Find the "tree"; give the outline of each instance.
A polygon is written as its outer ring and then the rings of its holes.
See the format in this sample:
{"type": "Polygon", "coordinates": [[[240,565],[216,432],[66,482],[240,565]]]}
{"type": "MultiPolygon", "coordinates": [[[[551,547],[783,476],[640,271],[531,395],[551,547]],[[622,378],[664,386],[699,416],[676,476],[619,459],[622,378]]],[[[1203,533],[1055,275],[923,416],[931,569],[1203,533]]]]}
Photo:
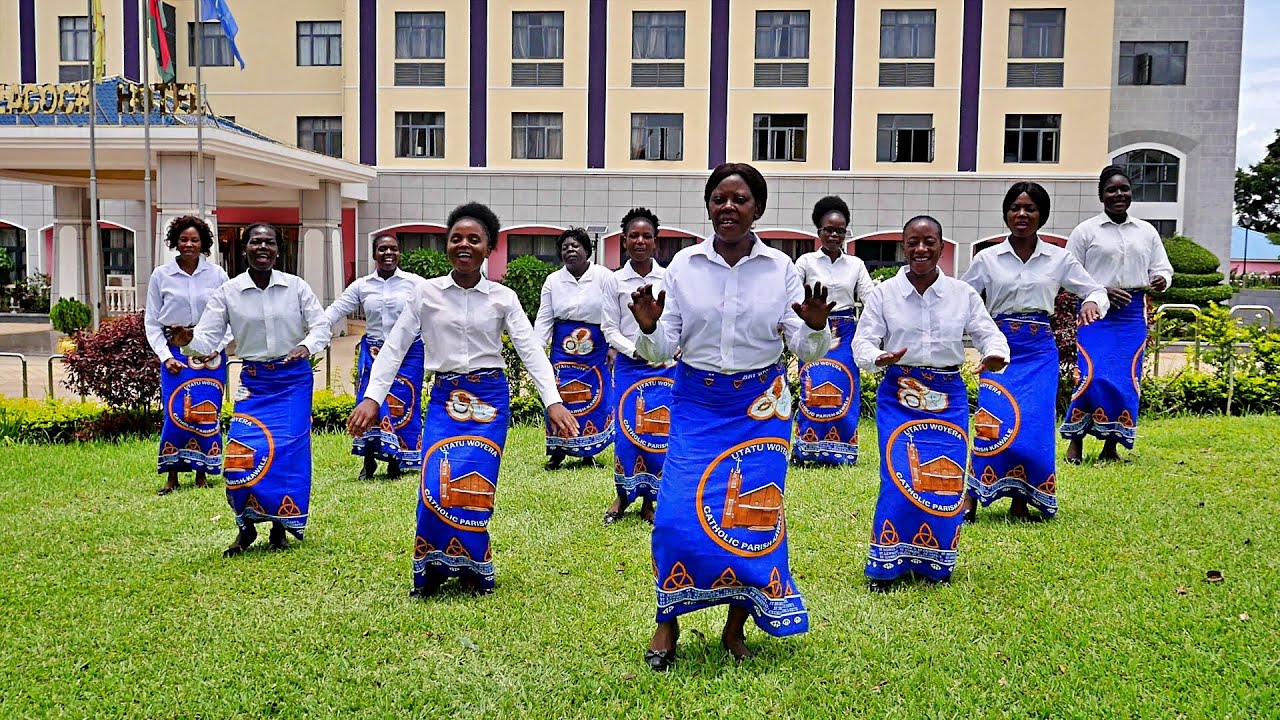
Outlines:
{"type": "Polygon", "coordinates": [[[1277,129],[1275,138],[1267,147],[1267,152],[1263,159],[1246,170],[1237,170],[1237,174],[1234,198],[1239,225],[1250,230],[1266,234],[1273,243],[1280,244],[1280,129],[1277,129]]]}

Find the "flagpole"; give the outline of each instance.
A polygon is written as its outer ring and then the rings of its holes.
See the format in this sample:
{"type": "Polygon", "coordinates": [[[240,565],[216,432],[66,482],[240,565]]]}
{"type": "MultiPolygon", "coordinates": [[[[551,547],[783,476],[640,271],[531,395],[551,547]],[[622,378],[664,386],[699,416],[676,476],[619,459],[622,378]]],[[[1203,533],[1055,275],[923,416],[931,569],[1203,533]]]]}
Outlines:
{"type": "Polygon", "coordinates": [[[195,14],[195,63],[197,95],[197,204],[200,218],[207,222],[205,198],[205,173],[203,135],[204,113],[204,90],[202,82],[203,48],[203,21],[200,9],[200,0],[193,0],[193,7],[195,14]]]}
{"type": "Polygon", "coordinates": [[[149,13],[145,7],[146,0],[139,0],[140,20],[142,27],[143,49],[142,77],[144,104],[144,136],[144,225],[148,247],[152,248],[152,265],[158,265],[163,253],[157,251],[157,242],[154,227],[154,217],[152,187],[152,174],[151,137],[151,89],[149,79],[149,65],[151,61],[149,13]]]}
{"type": "Polygon", "coordinates": [[[89,147],[90,151],[89,166],[89,190],[90,224],[88,235],[87,267],[88,275],[86,290],[90,300],[92,327],[96,329],[101,321],[102,248],[99,224],[98,191],[96,169],[96,116],[97,110],[95,69],[96,63],[97,18],[94,12],[93,0],[87,0],[87,8],[90,21],[89,66],[89,147]]]}

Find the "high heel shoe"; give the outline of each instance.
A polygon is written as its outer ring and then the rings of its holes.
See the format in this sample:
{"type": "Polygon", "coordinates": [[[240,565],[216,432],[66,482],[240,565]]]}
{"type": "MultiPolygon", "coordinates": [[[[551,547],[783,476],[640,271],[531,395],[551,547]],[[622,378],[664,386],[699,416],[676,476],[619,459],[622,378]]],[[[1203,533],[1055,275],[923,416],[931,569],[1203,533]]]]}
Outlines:
{"type": "Polygon", "coordinates": [[[644,660],[651,670],[658,672],[667,672],[675,662],[677,657],[677,645],[680,632],[677,625],[670,649],[660,650],[646,649],[644,656],[644,660]]]}

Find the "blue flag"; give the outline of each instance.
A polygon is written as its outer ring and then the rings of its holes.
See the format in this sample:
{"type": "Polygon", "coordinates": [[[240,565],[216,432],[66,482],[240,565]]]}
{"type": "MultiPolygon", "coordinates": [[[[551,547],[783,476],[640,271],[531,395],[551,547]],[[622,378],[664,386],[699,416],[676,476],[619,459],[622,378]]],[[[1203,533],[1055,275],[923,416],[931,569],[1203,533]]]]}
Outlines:
{"type": "Polygon", "coordinates": [[[229,47],[234,57],[239,62],[242,71],[245,67],[245,62],[238,50],[235,40],[238,30],[238,26],[227,4],[227,0],[201,0],[201,20],[207,22],[215,20],[219,22],[224,34],[227,38],[229,47]]]}

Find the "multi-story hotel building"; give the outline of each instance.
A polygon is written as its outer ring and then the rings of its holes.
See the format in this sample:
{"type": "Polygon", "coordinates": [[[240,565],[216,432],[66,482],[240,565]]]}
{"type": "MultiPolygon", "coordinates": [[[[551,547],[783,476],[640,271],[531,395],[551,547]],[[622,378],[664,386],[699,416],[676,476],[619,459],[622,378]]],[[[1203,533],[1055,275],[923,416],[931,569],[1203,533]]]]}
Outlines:
{"type": "MultiPolygon", "coordinates": [[[[769,180],[768,208],[758,225],[762,238],[794,255],[814,247],[810,208],[824,194],[841,194],[852,208],[853,250],[874,266],[899,262],[898,231],[914,213],[934,214],[946,228],[945,270],[962,272],[975,250],[1005,234],[1000,201],[1011,180],[1044,182],[1054,202],[1045,234],[1064,238],[1079,221],[1098,212],[1097,173],[1110,162],[1129,167],[1137,200],[1132,211],[1167,232],[1191,235],[1226,259],[1229,247],[1244,0],[401,0],[230,0],[247,69],[236,66],[218,24],[204,24],[199,45],[208,108],[223,119],[204,130],[204,180],[201,184],[189,117],[153,131],[154,208],[157,223],[194,208],[198,191],[219,228],[223,264],[238,269],[237,232],[258,217],[280,223],[290,241],[283,261],[329,299],[355,274],[368,272],[370,237],[390,231],[406,249],[443,246],[443,219],[454,205],[472,199],[491,204],[506,226],[488,270],[500,278],[509,258],[529,253],[555,262],[554,234],[569,224],[599,228],[601,262],[619,264],[617,222],[628,208],[647,205],[663,219],[663,256],[709,233],[701,191],[709,168],[727,160],[753,162],[769,180]]],[[[86,114],[19,111],[26,100],[14,96],[0,114],[0,243],[28,270],[52,272],[60,294],[84,294],[77,240],[86,228],[86,114]]],[[[120,296],[143,298],[149,269],[165,254],[155,239],[143,241],[142,148],[138,119],[111,109],[98,141],[104,262],[120,296]]],[[[0,82],[44,84],[86,78],[89,33],[84,0],[0,0],[0,82]]],[[[148,54],[137,0],[105,0],[107,73],[138,81],[148,54]]],[[[197,38],[192,0],[162,2],[181,82],[194,82],[197,38]]]]}

